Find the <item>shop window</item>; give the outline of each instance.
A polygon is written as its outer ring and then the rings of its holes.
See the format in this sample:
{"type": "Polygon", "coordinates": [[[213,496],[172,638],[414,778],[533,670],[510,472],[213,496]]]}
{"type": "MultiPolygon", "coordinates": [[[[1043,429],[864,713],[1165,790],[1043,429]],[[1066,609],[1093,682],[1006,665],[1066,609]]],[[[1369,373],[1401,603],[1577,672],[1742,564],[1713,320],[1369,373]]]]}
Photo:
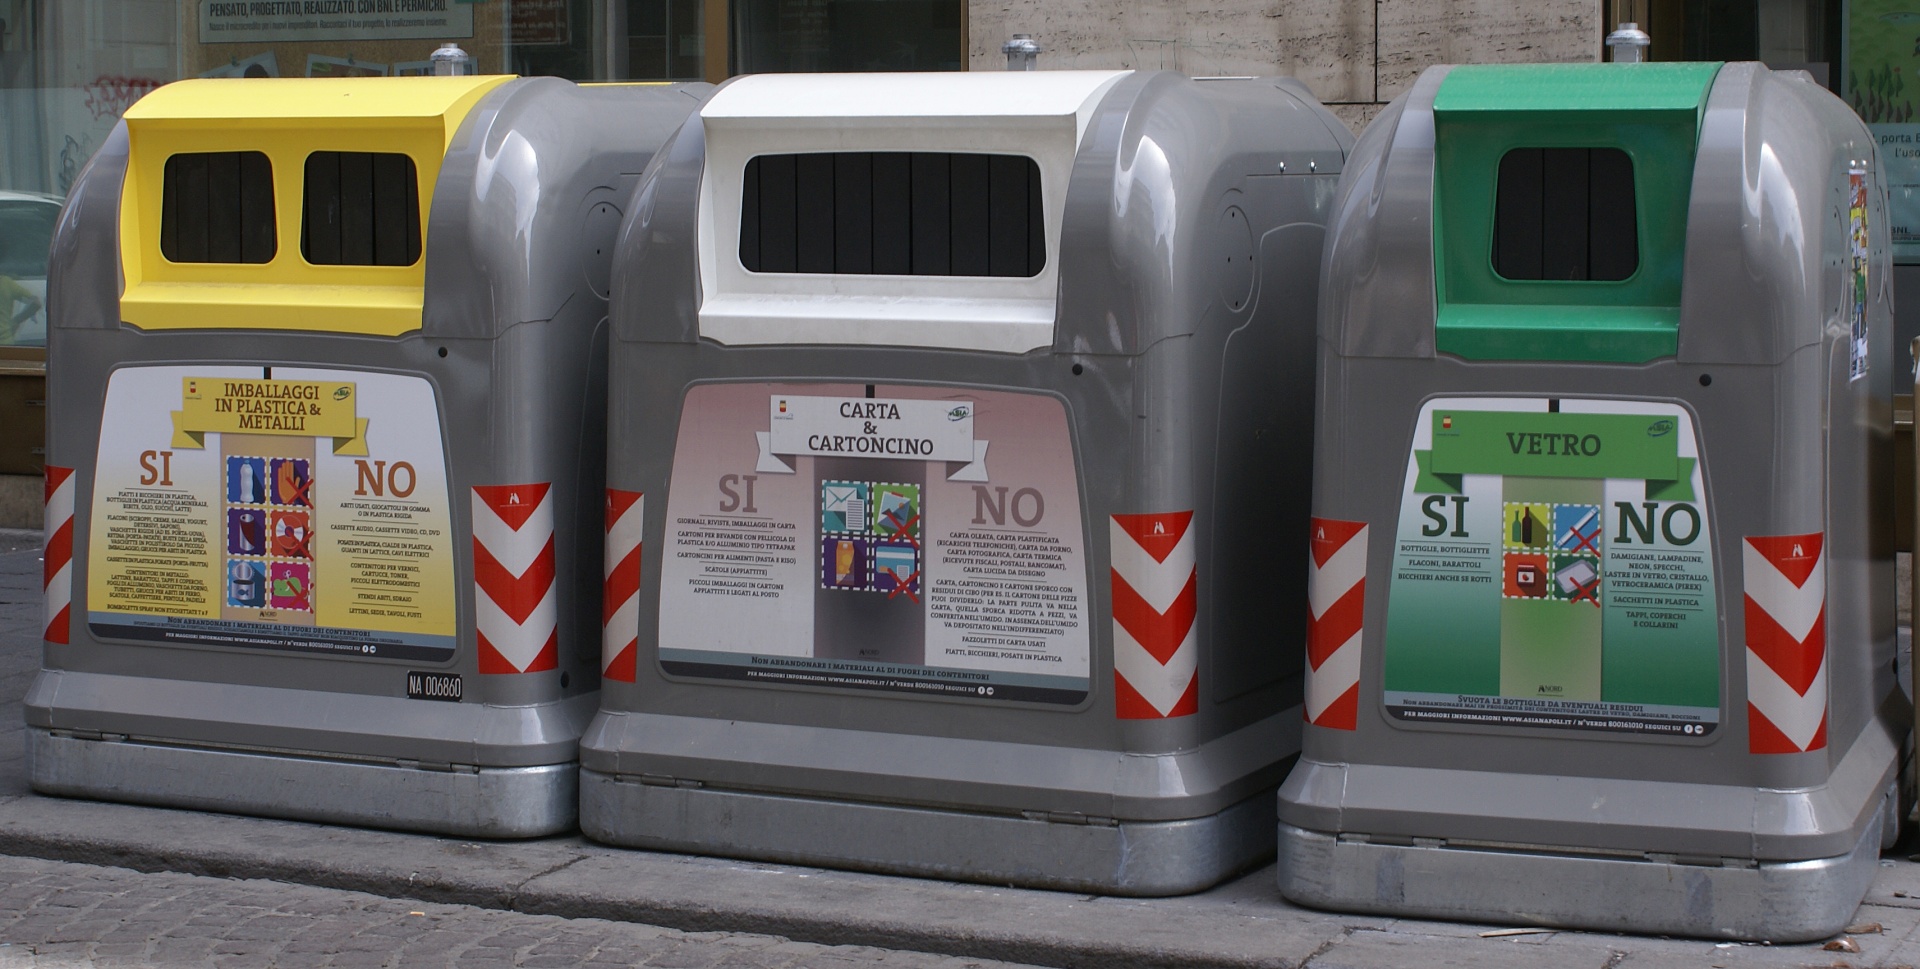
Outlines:
{"type": "Polygon", "coordinates": [[[272,168],[265,154],[255,151],[174,154],[164,165],[160,247],[165,258],[174,263],[267,263],[277,251],[272,168]]]}
{"type": "Polygon", "coordinates": [[[1499,163],[1492,257],[1496,273],[1509,280],[1559,280],[1620,281],[1632,276],[1638,267],[1637,224],[1632,160],[1618,148],[1517,148],[1506,153],[1499,163]]]}
{"type": "Polygon", "coordinates": [[[625,0],[627,61],[621,76],[639,78],[701,79],[703,75],[703,41],[702,0],[625,0]]]}
{"type": "Polygon", "coordinates": [[[301,253],[311,265],[409,266],[416,262],[422,252],[417,170],[412,158],[402,153],[315,152],[306,156],[301,253]]]}
{"type": "Polygon", "coordinates": [[[743,182],[740,260],[752,272],[789,273],[1030,277],[1040,274],[1046,260],[1040,173],[1037,164],[1027,156],[925,152],[844,152],[758,156],[747,163],[743,182]]]}
{"type": "Polygon", "coordinates": [[[963,27],[967,6],[961,0],[730,0],[732,73],[914,71],[964,70],[967,64],[963,27]]]}

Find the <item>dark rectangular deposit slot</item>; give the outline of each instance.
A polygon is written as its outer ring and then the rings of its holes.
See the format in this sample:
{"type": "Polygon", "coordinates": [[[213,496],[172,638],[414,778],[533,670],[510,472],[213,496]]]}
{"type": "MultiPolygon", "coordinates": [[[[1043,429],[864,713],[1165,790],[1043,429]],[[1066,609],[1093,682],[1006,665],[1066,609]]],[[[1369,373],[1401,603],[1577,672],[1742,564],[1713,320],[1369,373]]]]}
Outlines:
{"type": "Polygon", "coordinates": [[[1040,172],[1033,159],[1021,155],[919,152],[841,152],[757,156],[747,163],[743,181],[739,258],[751,272],[786,273],[1031,277],[1040,273],[1046,262],[1040,172]]]}
{"type": "Polygon", "coordinates": [[[1497,275],[1510,280],[1619,281],[1632,276],[1638,266],[1636,204],[1631,157],[1618,148],[1516,148],[1506,153],[1499,164],[1492,260],[1497,275]]]}
{"type": "Polygon", "coordinates": [[[355,265],[410,266],[420,258],[421,240],[417,170],[411,156],[398,153],[340,152],[325,151],[306,156],[301,244],[303,257],[313,265],[355,265]]]}
{"type": "Polygon", "coordinates": [[[257,151],[182,153],[169,156],[164,166],[160,248],[164,257],[174,263],[267,263],[277,251],[272,165],[266,155],[257,151]]]}

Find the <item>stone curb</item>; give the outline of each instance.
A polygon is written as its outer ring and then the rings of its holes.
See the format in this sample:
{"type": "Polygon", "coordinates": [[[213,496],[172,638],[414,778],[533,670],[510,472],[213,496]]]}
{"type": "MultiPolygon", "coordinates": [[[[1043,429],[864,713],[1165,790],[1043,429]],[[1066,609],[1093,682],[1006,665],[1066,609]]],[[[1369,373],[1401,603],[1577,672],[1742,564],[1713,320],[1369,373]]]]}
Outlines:
{"type": "Polygon", "coordinates": [[[275,880],[397,897],[566,917],[634,921],[691,932],[716,931],[763,933],[827,945],[863,945],[1076,969],[1298,966],[1358,928],[1383,928],[1392,919],[1319,914],[1292,908],[1277,898],[1270,867],[1198,897],[1153,900],[1106,898],[606,848],[572,837],[526,842],[483,842],[27,795],[0,799],[0,853],[153,871],[275,880]]]}

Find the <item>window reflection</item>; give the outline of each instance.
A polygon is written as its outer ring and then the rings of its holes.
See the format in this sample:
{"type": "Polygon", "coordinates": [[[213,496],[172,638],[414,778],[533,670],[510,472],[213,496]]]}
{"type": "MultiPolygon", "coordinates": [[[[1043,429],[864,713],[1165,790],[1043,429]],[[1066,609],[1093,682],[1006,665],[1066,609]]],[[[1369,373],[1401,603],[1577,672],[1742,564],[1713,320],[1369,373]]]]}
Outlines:
{"type": "Polygon", "coordinates": [[[735,73],[913,71],[962,70],[961,18],[964,10],[960,0],[732,0],[735,73]]]}

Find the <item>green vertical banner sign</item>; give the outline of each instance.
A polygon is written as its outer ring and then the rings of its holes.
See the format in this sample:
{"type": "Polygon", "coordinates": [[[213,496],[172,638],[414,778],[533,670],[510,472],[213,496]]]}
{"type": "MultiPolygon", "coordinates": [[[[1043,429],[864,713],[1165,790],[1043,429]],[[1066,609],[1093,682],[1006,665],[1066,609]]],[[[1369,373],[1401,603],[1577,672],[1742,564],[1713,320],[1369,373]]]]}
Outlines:
{"type": "Polygon", "coordinates": [[[1568,729],[1687,738],[1710,734],[1720,722],[1720,636],[1707,505],[1694,426],[1683,407],[1659,402],[1525,398],[1430,400],[1418,418],[1403,491],[1389,592],[1383,697],[1388,714],[1405,723],[1568,729]]]}
{"type": "Polygon", "coordinates": [[[1850,0],[1847,9],[1847,51],[1844,93],[1848,102],[1868,125],[1878,144],[1881,176],[1888,189],[1890,228],[1896,262],[1920,262],[1920,6],[1906,0],[1850,0]]]}

